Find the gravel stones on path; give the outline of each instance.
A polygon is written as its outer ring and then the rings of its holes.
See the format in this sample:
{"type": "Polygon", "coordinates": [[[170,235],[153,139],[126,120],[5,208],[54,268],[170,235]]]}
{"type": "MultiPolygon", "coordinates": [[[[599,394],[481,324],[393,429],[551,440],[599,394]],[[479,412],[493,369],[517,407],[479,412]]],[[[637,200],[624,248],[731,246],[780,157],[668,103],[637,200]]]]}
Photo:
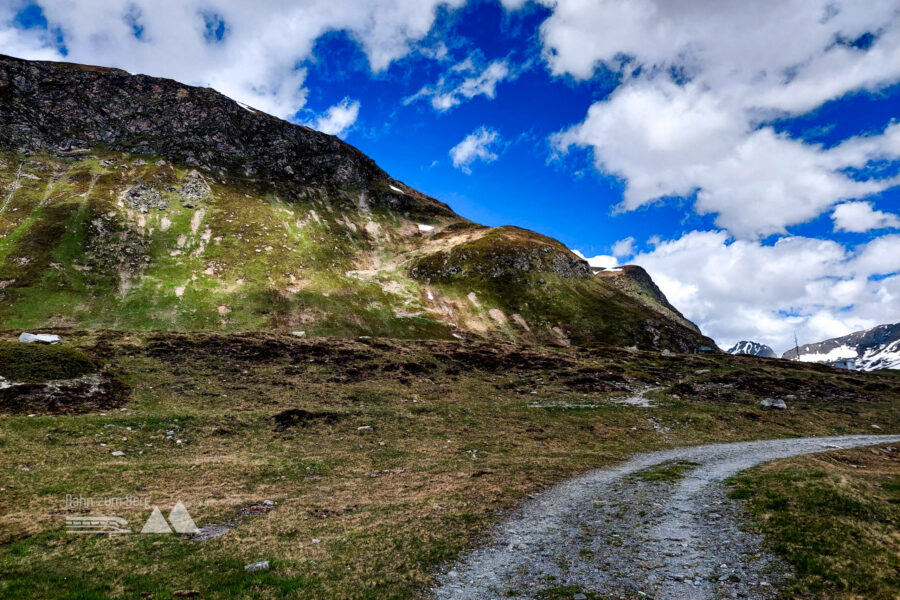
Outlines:
{"type": "Polygon", "coordinates": [[[432,596],[439,600],[469,600],[505,597],[535,598],[547,590],[564,586],[606,597],[648,597],[658,599],[700,600],[724,598],[774,598],[790,567],[764,551],[761,537],[742,530],[740,505],[727,498],[723,480],[760,463],[815,452],[900,441],[900,435],[859,435],[822,438],[784,439],[690,447],[637,455],[623,464],[568,480],[526,502],[512,517],[497,526],[490,544],[469,552],[439,576],[432,596]],[[695,463],[676,480],[641,478],[640,471],[675,460],[695,463]]]}

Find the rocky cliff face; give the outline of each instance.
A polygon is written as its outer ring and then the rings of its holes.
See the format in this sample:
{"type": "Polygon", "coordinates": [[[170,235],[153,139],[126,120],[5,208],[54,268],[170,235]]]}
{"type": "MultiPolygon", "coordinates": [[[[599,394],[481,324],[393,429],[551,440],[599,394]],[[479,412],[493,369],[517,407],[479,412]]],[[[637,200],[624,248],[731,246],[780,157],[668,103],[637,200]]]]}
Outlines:
{"type": "MultiPolygon", "coordinates": [[[[277,183],[281,188],[316,186],[363,188],[392,181],[369,157],[334,136],[296,125],[243,105],[209,88],[191,87],[172,80],[132,74],[120,70],[74,64],[27,61],[0,55],[0,134],[5,146],[28,152],[44,151],[60,155],[86,148],[103,147],[110,150],[163,156],[172,161],[228,175],[277,183]]],[[[400,208],[412,203],[389,187],[376,198],[400,208]]],[[[431,212],[452,215],[447,206],[422,196],[431,212]]]]}
{"type": "Polygon", "coordinates": [[[367,156],[336,138],[262,114],[210,90],[105,68],[0,58],[0,328],[65,327],[143,329],[304,331],[306,335],[361,335],[426,338],[481,337],[555,344],[610,344],[690,352],[712,342],[678,319],[648,306],[591,275],[587,264],[555,240],[519,228],[486,228],[463,219],[443,204],[389,177],[367,156]]]}
{"type": "Polygon", "coordinates": [[[596,277],[634,298],[646,306],[700,334],[700,329],[671,304],[649,275],[642,267],[635,265],[626,265],[612,270],[600,270],[595,273],[596,277]]]}

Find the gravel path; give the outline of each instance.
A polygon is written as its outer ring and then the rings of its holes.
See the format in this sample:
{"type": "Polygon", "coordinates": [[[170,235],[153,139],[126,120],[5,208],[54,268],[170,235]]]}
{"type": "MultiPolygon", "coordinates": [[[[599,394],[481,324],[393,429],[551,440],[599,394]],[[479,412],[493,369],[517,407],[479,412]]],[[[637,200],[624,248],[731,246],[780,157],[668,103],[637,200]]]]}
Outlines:
{"type": "Polygon", "coordinates": [[[757,464],[781,458],[842,448],[900,442],[900,435],[861,435],[820,438],[788,439],[699,446],[642,454],[617,467],[593,471],[554,487],[528,501],[510,519],[497,526],[491,545],[466,553],[460,561],[440,576],[433,597],[439,600],[468,600],[510,597],[533,598],[542,591],[561,586],[572,586],[583,592],[618,598],[695,599],[722,598],[774,598],[779,583],[790,573],[787,565],[762,551],[760,537],[741,531],[739,505],[727,498],[723,480],[757,464]],[[697,464],[676,481],[647,481],[634,473],[669,461],[689,461],[697,464]]]}

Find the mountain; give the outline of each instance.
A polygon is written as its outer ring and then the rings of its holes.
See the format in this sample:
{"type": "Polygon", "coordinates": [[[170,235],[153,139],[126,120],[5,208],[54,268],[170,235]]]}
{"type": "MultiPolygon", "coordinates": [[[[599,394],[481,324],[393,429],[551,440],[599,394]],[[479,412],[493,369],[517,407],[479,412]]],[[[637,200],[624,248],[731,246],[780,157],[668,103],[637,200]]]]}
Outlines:
{"type": "Polygon", "coordinates": [[[700,330],[695,324],[683,316],[668,300],[649,275],[642,267],[635,265],[626,265],[610,269],[595,270],[595,277],[636,299],[644,305],[672,320],[681,324],[699,334],[700,330]]]}
{"type": "MultiPolygon", "coordinates": [[[[272,117],[211,90],[109,68],[0,57],[0,325],[7,328],[65,327],[146,330],[298,331],[314,335],[426,338],[474,337],[551,344],[607,344],[688,352],[713,343],[665,302],[666,310],[651,306],[658,291],[637,299],[605,278],[594,277],[588,265],[556,240],[516,227],[487,228],[462,218],[444,204],[390,177],[363,153],[335,137],[272,117]]],[[[647,276],[644,289],[656,289],[647,276]]]]}
{"type": "MultiPolygon", "coordinates": [[[[854,361],[856,369],[867,371],[883,369],[900,369],[900,323],[880,325],[868,330],[855,332],[845,336],[834,338],[817,343],[799,346],[800,361],[831,364],[848,359],[854,361]]],[[[783,354],[782,358],[794,360],[798,356],[795,348],[783,354]]]]}
{"type": "Polygon", "coordinates": [[[777,355],[772,348],[766,345],[751,341],[740,341],[727,350],[728,354],[739,355],[750,355],[771,358],[777,358],[777,355]]]}

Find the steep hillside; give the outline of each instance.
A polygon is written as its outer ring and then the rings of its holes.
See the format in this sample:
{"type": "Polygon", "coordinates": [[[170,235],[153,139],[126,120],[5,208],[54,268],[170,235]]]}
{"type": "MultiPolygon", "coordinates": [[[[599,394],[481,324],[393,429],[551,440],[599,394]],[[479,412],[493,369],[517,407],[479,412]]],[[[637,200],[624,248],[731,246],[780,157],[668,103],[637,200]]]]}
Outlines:
{"type": "MultiPolygon", "coordinates": [[[[854,367],[858,370],[870,371],[884,369],[900,369],[900,323],[882,325],[866,330],[812,344],[799,346],[799,360],[805,362],[816,362],[828,364],[834,364],[840,361],[853,361],[854,367]]],[[[783,358],[795,360],[797,356],[797,349],[791,349],[783,355],[783,358]]]]}
{"type": "Polygon", "coordinates": [[[767,345],[752,341],[740,341],[727,350],[728,354],[739,355],[750,355],[771,358],[777,358],[777,355],[772,348],[767,345]]]}
{"type": "Polygon", "coordinates": [[[642,267],[635,265],[627,265],[614,269],[600,270],[595,273],[596,277],[634,298],[646,306],[700,334],[700,329],[692,322],[683,316],[681,312],[671,304],[649,275],[642,267]]]}
{"type": "Polygon", "coordinates": [[[556,241],[519,228],[484,228],[459,217],[449,207],[390,178],[369,157],[334,137],[286,122],[241,105],[212,90],[111,69],[0,58],[0,324],[9,328],[56,327],[142,329],[304,331],[306,335],[363,335],[418,338],[483,337],[560,344],[606,343],[689,352],[712,342],[680,320],[674,320],[591,275],[586,264],[556,241]]]}

